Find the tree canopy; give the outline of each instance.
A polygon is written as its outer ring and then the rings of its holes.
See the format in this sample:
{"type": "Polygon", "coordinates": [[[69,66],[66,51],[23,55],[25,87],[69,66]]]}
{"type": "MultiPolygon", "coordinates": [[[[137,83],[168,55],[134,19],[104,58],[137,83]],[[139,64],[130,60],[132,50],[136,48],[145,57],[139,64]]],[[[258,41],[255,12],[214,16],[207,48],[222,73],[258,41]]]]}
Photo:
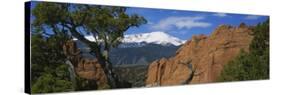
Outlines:
{"type": "Polygon", "coordinates": [[[64,55],[62,51],[62,47],[57,46],[62,45],[63,41],[63,40],[68,39],[61,35],[53,35],[47,38],[43,36],[37,31],[33,31],[31,39],[31,71],[32,69],[31,76],[31,83],[32,87],[31,92],[34,93],[40,93],[57,92],[68,91],[72,91],[76,88],[74,88],[74,84],[70,81],[70,75],[68,71],[68,65],[64,64],[66,56],[64,55]]]}
{"type": "Polygon", "coordinates": [[[127,15],[126,10],[127,8],[123,7],[101,6],[81,5],[77,4],[55,3],[51,3],[46,2],[42,3],[38,3],[36,7],[32,10],[33,15],[37,18],[34,21],[34,25],[42,28],[47,27],[51,29],[55,33],[63,31],[67,31],[71,33],[69,34],[89,44],[94,44],[90,46],[97,46],[103,44],[107,47],[113,47],[119,44],[123,36],[124,32],[129,28],[134,26],[138,27],[142,24],[146,23],[146,20],[142,17],[136,14],[127,15]],[[91,42],[84,38],[84,34],[92,35],[96,40],[95,42],[91,42]]]}
{"type": "Polygon", "coordinates": [[[145,18],[136,14],[130,14],[126,13],[127,8],[123,7],[104,6],[92,5],[77,4],[61,3],[41,2],[36,4],[35,8],[32,9],[32,14],[35,18],[33,22],[33,28],[42,32],[42,34],[47,36],[54,35],[59,35],[61,34],[70,38],[71,39],[75,38],[81,41],[86,44],[90,47],[91,51],[90,53],[94,55],[97,59],[106,73],[109,85],[113,88],[115,88],[115,84],[116,78],[112,71],[112,65],[109,61],[109,53],[110,49],[119,45],[124,36],[124,32],[131,27],[138,27],[146,22],[145,18]],[[91,41],[85,38],[85,35],[91,35],[96,41],[91,41]]]}

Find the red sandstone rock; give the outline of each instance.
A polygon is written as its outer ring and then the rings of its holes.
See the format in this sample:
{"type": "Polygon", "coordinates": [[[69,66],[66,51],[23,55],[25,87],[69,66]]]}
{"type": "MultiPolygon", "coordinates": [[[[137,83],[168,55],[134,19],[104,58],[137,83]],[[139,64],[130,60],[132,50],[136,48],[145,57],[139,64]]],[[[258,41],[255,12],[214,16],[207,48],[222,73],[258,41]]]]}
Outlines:
{"type": "Polygon", "coordinates": [[[69,41],[63,46],[64,52],[67,56],[69,60],[70,60],[74,67],[74,70],[79,77],[89,80],[93,80],[96,81],[98,86],[103,86],[107,84],[107,79],[103,69],[101,66],[102,65],[98,63],[97,59],[93,59],[82,57],[82,56],[79,49],[77,47],[75,42],[73,41],[69,41]]]}
{"type": "Polygon", "coordinates": [[[252,29],[244,24],[242,24],[238,27],[234,27],[227,25],[222,25],[217,28],[210,36],[198,35],[200,36],[193,36],[191,40],[188,41],[178,49],[175,56],[167,59],[162,58],[151,63],[148,69],[147,79],[146,82],[147,86],[173,85],[183,84],[187,84],[189,83],[193,84],[198,83],[204,83],[215,82],[220,73],[223,68],[223,66],[239,54],[240,50],[243,49],[247,52],[250,43],[252,39],[251,33],[252,29]]]}

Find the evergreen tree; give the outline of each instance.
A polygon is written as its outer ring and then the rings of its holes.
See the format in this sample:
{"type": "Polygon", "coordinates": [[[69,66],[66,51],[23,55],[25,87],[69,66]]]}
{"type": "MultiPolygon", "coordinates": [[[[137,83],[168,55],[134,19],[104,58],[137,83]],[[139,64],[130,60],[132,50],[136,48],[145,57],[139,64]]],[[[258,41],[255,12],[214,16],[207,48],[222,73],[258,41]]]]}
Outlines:
{"type": "MultiPolygon", "coordinates": [[[[116,88],[116,83],[117,77],[113,74],[112,69],[112,65],[109,59],[109,54],[110,48],[115,47],[120,44],[123,37],[124,32],[131,27],[137,27],[143,24],[147,21],[142,17],[136,14],[130,14],[130,15],[126,13],[126,8],[122,7],[102,6],[95,6],[79,4],[55,3],[43,2],[39,2],[36,6],[32,11],[32,13],[35,17],[34,26],[39,28],[42,30],[51,30],[53,35],[57,35],[61,32],[68,32],[65,34],[76,38],[81,41],[88,45],[91,49],[91,53],[95,56],[101,65],[107,77],[108,82],[111,88],[116,88]],[[94,41],[90,41],[83,36],[90,35],[96,40],[94,41]]],[[[48,32],[44,32],[45,34],[49,34],[48,32]]]]}
{"type": "Polygon", "coordinates": [[[68,91],[72,91],[76,88],[74,88],[74,84],[70,81],[70,76],[68,69],[68,65],[64,64],[66,56],[64,55],[62,51],[62,47],[58,47],[58,46],[63,44],[64,40],[68,39],[63,35],[52,35],[47,37],[42,35],[39,31],[33,31],[31,39],[31,87],[32,85],[31,92],[34,93],[42,93],[57,92],[68,91]]]}

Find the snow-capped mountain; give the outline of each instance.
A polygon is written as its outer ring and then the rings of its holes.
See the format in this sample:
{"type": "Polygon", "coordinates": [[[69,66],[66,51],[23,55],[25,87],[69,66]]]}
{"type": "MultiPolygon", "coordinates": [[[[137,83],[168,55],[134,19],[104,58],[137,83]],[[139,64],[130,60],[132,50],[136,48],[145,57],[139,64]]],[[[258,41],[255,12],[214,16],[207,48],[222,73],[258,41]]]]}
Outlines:
{"type": "MultiPolygon", "coordinates": [[[[184,43],[186,41],[182,40],[181,40],[164,32],[158,31],[154,32],[146,33],[135,34],[125,35],[123,40],[122,41],[124,45],[133,45],[142,46],[146,44],[147,43],[157,44],[164,45],[171,45],[178,46],[184,43]]],[[[85,36],[85,38],[91,41],[96,41],[93,36],[89,35],[87,36],[85,36]]],[[[73,40],[77,40],[76,38],[73,40]]]]}
{"type": "Polygon", "coordinates": [[[184,43],[185,41],[179,39],[168,34],[164,32],[159,31],[155,31],[157,32],[143,33],[137,34],[125,35],[123,41],[125,43],[143,43],[141,42],[150,43],[156,44],[167,45],[171,44],[177,46],[178,46],[184,43]]]}
{"type": "MultiPolygon", "coordinates": [[[[123,65],[125,66],[129,64],[130,65],[146,65],[153,62],[155,60],[162,58],[167,58],[175,55],[177,50],[182,46],[179,46],[185,42],[175,37],[169,35],[163,32],[151,32],[149,33],[143,33],[139,34],[125,35],[122,44],[119,45],[118,48],[112,48],[109,53],[110,53],[110,59],[112,63],[113,61],[115,65],[123,65]]],[[[90,47],[82,42],[76,39],[74,39],[77,43],[77,45],[83,53],[83,56],[91,58],[93,58],[93,57],[90,53],[89,55],[90,49],[90,47]]],[[[91,36],[85,36],[85,38],[91,41],[97,41],[91,36]]]]}

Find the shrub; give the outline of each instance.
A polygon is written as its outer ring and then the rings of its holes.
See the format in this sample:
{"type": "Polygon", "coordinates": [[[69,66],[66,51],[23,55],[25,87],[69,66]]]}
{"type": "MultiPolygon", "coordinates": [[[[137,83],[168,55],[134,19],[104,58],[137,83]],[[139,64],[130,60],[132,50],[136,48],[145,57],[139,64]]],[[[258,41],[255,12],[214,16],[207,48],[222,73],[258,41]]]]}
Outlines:
{"type": "Polygon", "coordinates": [[[51,74],[45,74],[41,76],[40,76],[37,81],[36,81],[32,87],[32,93],[43,93],[58,92],[73,91],[73,89],[72,82],[71,82],[68,80],[61,79],[56,77],[51,74]]]}

